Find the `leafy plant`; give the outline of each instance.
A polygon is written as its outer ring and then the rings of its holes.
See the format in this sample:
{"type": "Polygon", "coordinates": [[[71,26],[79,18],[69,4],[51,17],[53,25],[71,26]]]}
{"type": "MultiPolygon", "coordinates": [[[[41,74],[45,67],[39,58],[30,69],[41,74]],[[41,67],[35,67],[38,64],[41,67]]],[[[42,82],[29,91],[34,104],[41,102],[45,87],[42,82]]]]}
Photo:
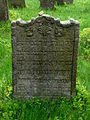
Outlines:
{"type": "Polygon", "coordinates": [[[80,46],[81,52],[85,59],[90,59],[90,28],[84,28],[80,36],[80,46]]]}

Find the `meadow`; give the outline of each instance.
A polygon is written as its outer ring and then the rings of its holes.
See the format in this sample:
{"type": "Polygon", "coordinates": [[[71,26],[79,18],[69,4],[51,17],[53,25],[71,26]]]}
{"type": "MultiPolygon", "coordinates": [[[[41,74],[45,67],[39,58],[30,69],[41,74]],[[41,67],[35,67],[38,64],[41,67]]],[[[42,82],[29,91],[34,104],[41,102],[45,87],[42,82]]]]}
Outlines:
{"type": "Polygon", "coordinates": [[[38,0],[26,0],[26,7],[24,8],[9,8],[9,13],[10,17],[9,21],[0,21],[0,120],[89,120],[90,118],[90,67],[90,0],[74,0],[74,3],[69,5],[65,4],[63,5],[59,5],[59,7],[56,3],[54,10],[47,10],[40,8],[40,1],[38,0]],[[76,89],[77,93],[76,97],[72,98],[69,101],[65,98],[59,97],[56,101],[52,100],[43,100],[35,98],[31,100],[15,100],[12,95],[12,58],[11,37],[11,22],[12,20],[16,20],[17,18],[21,18],[24,20],[29,20],[33,18],[31,17],[36,17],[40,11],[42,11],[43,10],[45,14],[48,14],[55,17],[56,18],[60,18],[60,20],[66,20],[70,18],[74,18],[80,22],[80,29],[79,50],[78,56],[77,77],[77,84],[76,89]]]}

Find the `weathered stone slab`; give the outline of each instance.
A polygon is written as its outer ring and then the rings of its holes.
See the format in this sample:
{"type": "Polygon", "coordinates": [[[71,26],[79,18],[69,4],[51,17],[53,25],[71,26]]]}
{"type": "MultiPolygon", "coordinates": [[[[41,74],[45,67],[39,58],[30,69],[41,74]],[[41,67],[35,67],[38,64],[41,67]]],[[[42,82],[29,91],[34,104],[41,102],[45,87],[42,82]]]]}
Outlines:
{"type": "Polygon", "coordinates": [[[40,7],[44,8],[48,8],[46,9],[50,8],[52,8],[50,9],[54,8],[54,6],[55,0],[40,0],[40,7]]]}
{"type": "Polygon", "coordinates": [[[73,3],[73,0],[57,0],[57,3],[60,4],[64,4],[65,1],[67,4],[73,3]]]}
{"type": "Polygon", "coordinates": [[[8,20],[9,19],[8,6],[8,0],[0,0],[0,20],[8,20]]]}
{"type": "Polygon", "coordinates": [[[20,19],[16,20],[17,21],[12,21],[12,69],[13,89],[13,93],[14,97],[19,98],[31,98],[36,96],[39,97],[45,98],[49,98],[51,97],[56,98],[59,96],[63,96],[70,97],[75,95],[76,91],[76,80],[77,60],[78,47],[79,33],[79,23],[75,20],[71,19],[67,21],[60,21],[59,19],[55,19],[52,17],[48,15],[41,15],[43,16],[38,16],[37,18],[30,21],[24,21],[20,19]]]}
{"type": "Polygon", "coordinates": [[[9,6],[18,7],[25,7],[25,0],[8,0],[9,2],[9,6]]]}

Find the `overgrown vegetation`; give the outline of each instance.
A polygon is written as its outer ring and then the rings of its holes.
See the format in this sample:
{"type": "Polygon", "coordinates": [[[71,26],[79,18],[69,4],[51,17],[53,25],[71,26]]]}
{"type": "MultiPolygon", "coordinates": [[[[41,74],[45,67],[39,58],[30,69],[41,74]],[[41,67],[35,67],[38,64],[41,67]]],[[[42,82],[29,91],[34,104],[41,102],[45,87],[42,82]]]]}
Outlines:
{"type": "Polygon", "coordinates": [[[71,17],[80,21],[80,32],[79,53],[78,61],[77,80],[77,96],[69,100],[67,100],[64,98],[57,98],[59,99],[55,101],[53,100],[40,100],[36,98],[32,100],[17,100],[13,99],[12,94],[12,70],[11,41],[11,21],[14,19],[21,18],[25,20],[28,20],[32,18],[32,17],[36,17],[41,10],[40,5],[40,1],[38,0],[26,0],[26,8],[20,8],[14,9],[16,8],[10,8],[9,10],[10,16],[10,20],[6,22],[0,22],[0,120],[89,120],[90,116],[89,115],[90,106],[89,100],[90,102],[90,81],[89,83],[90,75],[90,61],[89,63],[90,57],[90,16],[89,18],[90,12],[90,1],[88,0],[74,0],[74,4],[66,5],[68,4],[62,5],[60,6],[56,5],[54,10],[44,10],[43,8],[44,13],[50,14],[56,18],[60,18],[61,20],[65,20],[70,18],[71,17]]]}
{"type": "Polygon", "coordinates": [[[90,60],[90,28],[84,28],[82,32],[81,31],[80,40],[80,51],[82,55],[82,57],[83,55],[85,59],[90,60]]]}
{"type": "Polygon", "coordinates": [[[8,92],[4,90],[4,97],[3,95],[1,100],[0,98],[0,106],[1,112],[0,110],[1,120],[34,120],[88,120],[89,116],[89,107],[88,98],[88,94],[85,88],[86,87],[82,87],[81,89],[79,82],[77,84],[77,96],[69,100],[67,100],[64,98],[59,98],[56,101],[51,99],[52,100],[44,100],[35,98],[31,100],[15,100],[10,96],[11,94],[11,89],[12,88],[8,87],[8,92]]]}

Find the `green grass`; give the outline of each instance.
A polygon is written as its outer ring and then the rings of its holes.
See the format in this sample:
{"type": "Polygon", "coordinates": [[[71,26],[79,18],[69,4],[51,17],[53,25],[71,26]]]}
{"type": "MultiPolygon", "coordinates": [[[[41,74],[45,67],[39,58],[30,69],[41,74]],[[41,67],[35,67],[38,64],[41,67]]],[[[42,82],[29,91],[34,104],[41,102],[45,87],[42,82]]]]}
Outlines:
{"type": "Polygon", "coordinates": [[[77,87],[77,96],[74,98],[70,100],[66,100],[63,98],[58,99],[57,101],[49,100],[41,100],[35,99],[26,101],[22,101],[14,100],[12,97],[12,59],[11,52],[12,54],[11,43],[11,21],[14,19],[21,18],[25,20],[29,20],[33,17],[36,17],[41,10],[43,10],[45,14],[48,14],[53,16],[56,18],[60,18],[60,20],[66,20],[73,17],[73,18],[78,20],[80,23],[80,34],[84,28],[89,28],[90,26],[90,0],[74,0],[74,4],[68,5],[60,5],[62,6],[55,5],[55,9],[53,10],[45,10],[40,8],[40,4],[39,0],[26,0],[26,8],[16,8],[18,9],[13,8],[9,8],[10,18],[10,20],[6,22],[0,22],[0,116],[1,120],[89,120],[89,112],[88,112],[90,109],[88,105],[87,98],[88,100],[87,94],[88,94],[90,98],[89,91],[90,93],[90,80],[89,82],[90,76],[90,63],[89,61],[84,59],[82,55],[79,52],[78,62],[77,79],[78,83],[80,83],[77,87]]]}
{"type": "Polygon", "coordinates": [[[79,57],[78,64],[78,75],[77,73],[78,77],[79,82],[80,80],[81,86],[83,86],[81,85],[86,86],[86,88],[90,94],[90,62],[89,61],[85,61],[82,57],[79,57]]]}

